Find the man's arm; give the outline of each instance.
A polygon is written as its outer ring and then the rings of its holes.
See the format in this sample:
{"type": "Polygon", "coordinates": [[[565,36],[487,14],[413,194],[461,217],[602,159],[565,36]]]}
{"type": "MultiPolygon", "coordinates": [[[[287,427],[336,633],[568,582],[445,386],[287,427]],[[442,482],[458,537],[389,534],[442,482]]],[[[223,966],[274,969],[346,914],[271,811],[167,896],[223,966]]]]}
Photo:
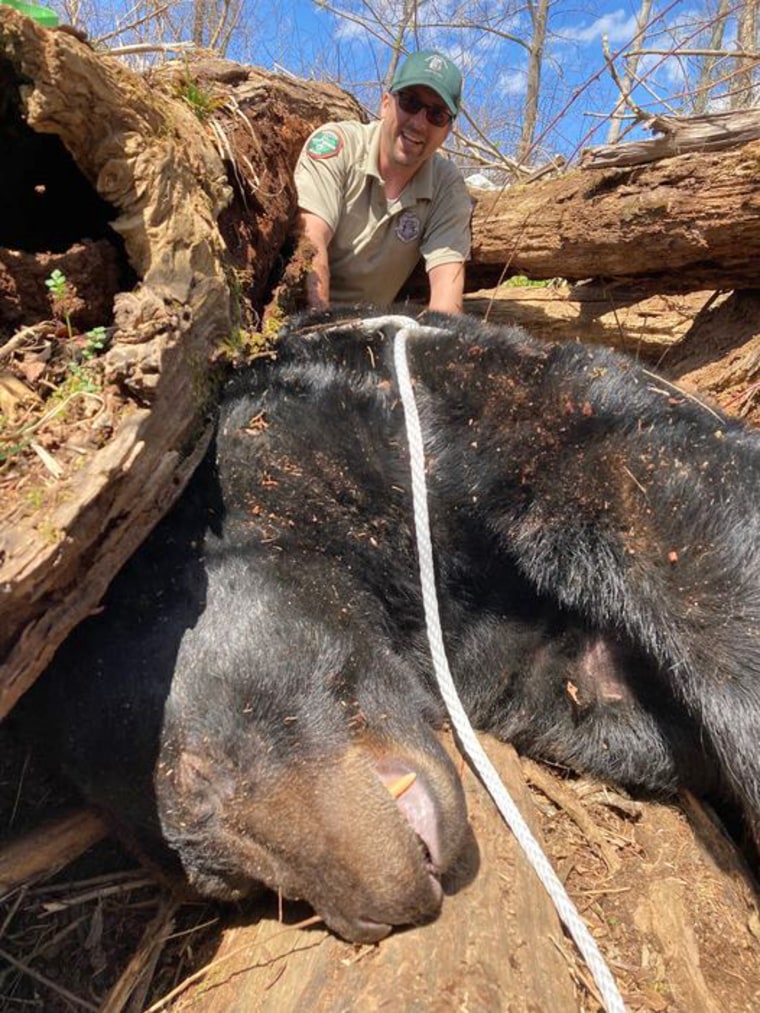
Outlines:
{"type": "Polygon", "coordinates": [[[452,313],[462,313],[465,271],[465,264],[460,262],[442,264],[431,268],[428,272],[430,289],[429,310],[452,313]]]}
{"type": "Polygon", "coordinates": [[[314,249],[310,272],[306,280],[306,295],[308,307],[315,309],[325,309],[330,303],[330,274],[328,254],[328,247],[334,233],[333,229],[319,216],[310,212],[301,211],[301,221],[302,233],[314,249]]]}

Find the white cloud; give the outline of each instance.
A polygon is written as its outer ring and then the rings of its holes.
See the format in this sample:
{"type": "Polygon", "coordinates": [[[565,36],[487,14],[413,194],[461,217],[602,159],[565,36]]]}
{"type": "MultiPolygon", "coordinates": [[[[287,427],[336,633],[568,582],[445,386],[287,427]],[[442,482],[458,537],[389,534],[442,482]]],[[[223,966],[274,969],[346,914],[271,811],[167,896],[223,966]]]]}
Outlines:
{"type": "Polygon", "coordinates": [[[637,25],[636,16],[622,9],[601,16],[585,27],[572,28],[568,27],[562,30],[563,37],[583,43],[589,43],[600,39],[605,35],[611,44],[618,44],[630,40],[637,31],[637,25]]]}
{"type": "Polygon", "coordinates": [[[337,21],[334,31],[334,39],[342,41],[356,39],[360,38],[366,42],[369,38],[366,28],[354,21],[342,18],[337,21]]]}
{"type": "Polygon", "coordinates": [[[515,70],[500,74],[497,80],[494,91],[498,94],[503,95],[520,95],[524,94],[526,87],[526,72],[523,70],[515,70]]]}

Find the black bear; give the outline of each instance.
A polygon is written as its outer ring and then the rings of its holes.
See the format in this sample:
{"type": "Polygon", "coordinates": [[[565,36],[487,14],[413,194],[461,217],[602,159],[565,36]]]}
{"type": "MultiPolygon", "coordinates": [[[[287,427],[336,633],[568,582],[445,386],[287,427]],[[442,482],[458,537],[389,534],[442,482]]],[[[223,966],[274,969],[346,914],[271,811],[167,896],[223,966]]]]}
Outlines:
{"type": "MultiPolygon", "coordinates": [[[[142,852],[180,872],[205,895],[236,899],[261,883],[309,901],[333,929],[351,940],[377,940],[395,925],[430,919],[441,905],[440,875],[456,861],[467,835],[466,813],[456,772],[434,735],[444,713],[431,673],[419,591],[405,427],[393,361],[393,339],[403,319],[333,314],[299,323],[283,336],[276,361],[249,368],[231,381],[223,400],[215,446],[180,502],[114,582],[103,611],[77,629],[22,705],[25,719],[88,797],[103,806],[142,852]]],[[[489,328],[466,318],[429,314],[408,340],[408,359],[422,421],[441,613],[452,671],[472,721],[534,754],[649,791],[670,792],[681,784],[738,799],[756,833],[760,823],[760,436],[606,349],[538,343],[517,328],[489,328]]]]}

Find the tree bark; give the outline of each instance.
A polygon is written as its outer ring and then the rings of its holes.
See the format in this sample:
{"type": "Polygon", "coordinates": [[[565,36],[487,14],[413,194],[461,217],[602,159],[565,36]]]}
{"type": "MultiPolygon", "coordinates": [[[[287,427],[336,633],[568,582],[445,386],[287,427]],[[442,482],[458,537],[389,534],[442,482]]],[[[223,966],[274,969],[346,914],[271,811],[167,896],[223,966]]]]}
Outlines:
{"type": "Polygon", "coordinates": [[[562,278],[572,281],[601,278],[649,285],[651,292],[685,292],[703,289],[755,287],[760,280],[760,190],[757,167],[760,156],[760,140],[720,152],[682,155],[635,168],[577,171],[529,186],[516,186],[496,194],[473,190],[477,202],[474,210],[472,264],[468,266],[468,288],[472,290],[491,284],[502,275],[524,274],[535,279],[562,278]]]}

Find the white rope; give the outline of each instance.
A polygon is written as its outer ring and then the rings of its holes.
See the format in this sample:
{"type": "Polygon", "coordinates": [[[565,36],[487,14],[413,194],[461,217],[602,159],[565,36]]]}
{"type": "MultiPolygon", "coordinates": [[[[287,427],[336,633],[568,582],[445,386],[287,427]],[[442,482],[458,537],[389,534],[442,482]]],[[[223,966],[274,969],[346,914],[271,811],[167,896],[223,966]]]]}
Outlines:
{"type": "Polygon", "coordinates": [[[594,939],[578,913],[562,884],[477,738],[461,703],[452,679],[443,642],[437,598],[424,469],[424,449],[420,423],[409,373],[406,352],[406,338],[435,330],[422,327],[411,318],[388,317],[366,322],[365,325],[401,325],[395,337],[394,358],[398,384],[405,415],[410,454],[413,502],[424,610],[432,659],[438,685],[464,754],[469,757],[505,821],[511,829],[542,884],[547,891],[598,985],[607,1013],[625,1013],[625,1006],[614,980],[594,939]]]}

